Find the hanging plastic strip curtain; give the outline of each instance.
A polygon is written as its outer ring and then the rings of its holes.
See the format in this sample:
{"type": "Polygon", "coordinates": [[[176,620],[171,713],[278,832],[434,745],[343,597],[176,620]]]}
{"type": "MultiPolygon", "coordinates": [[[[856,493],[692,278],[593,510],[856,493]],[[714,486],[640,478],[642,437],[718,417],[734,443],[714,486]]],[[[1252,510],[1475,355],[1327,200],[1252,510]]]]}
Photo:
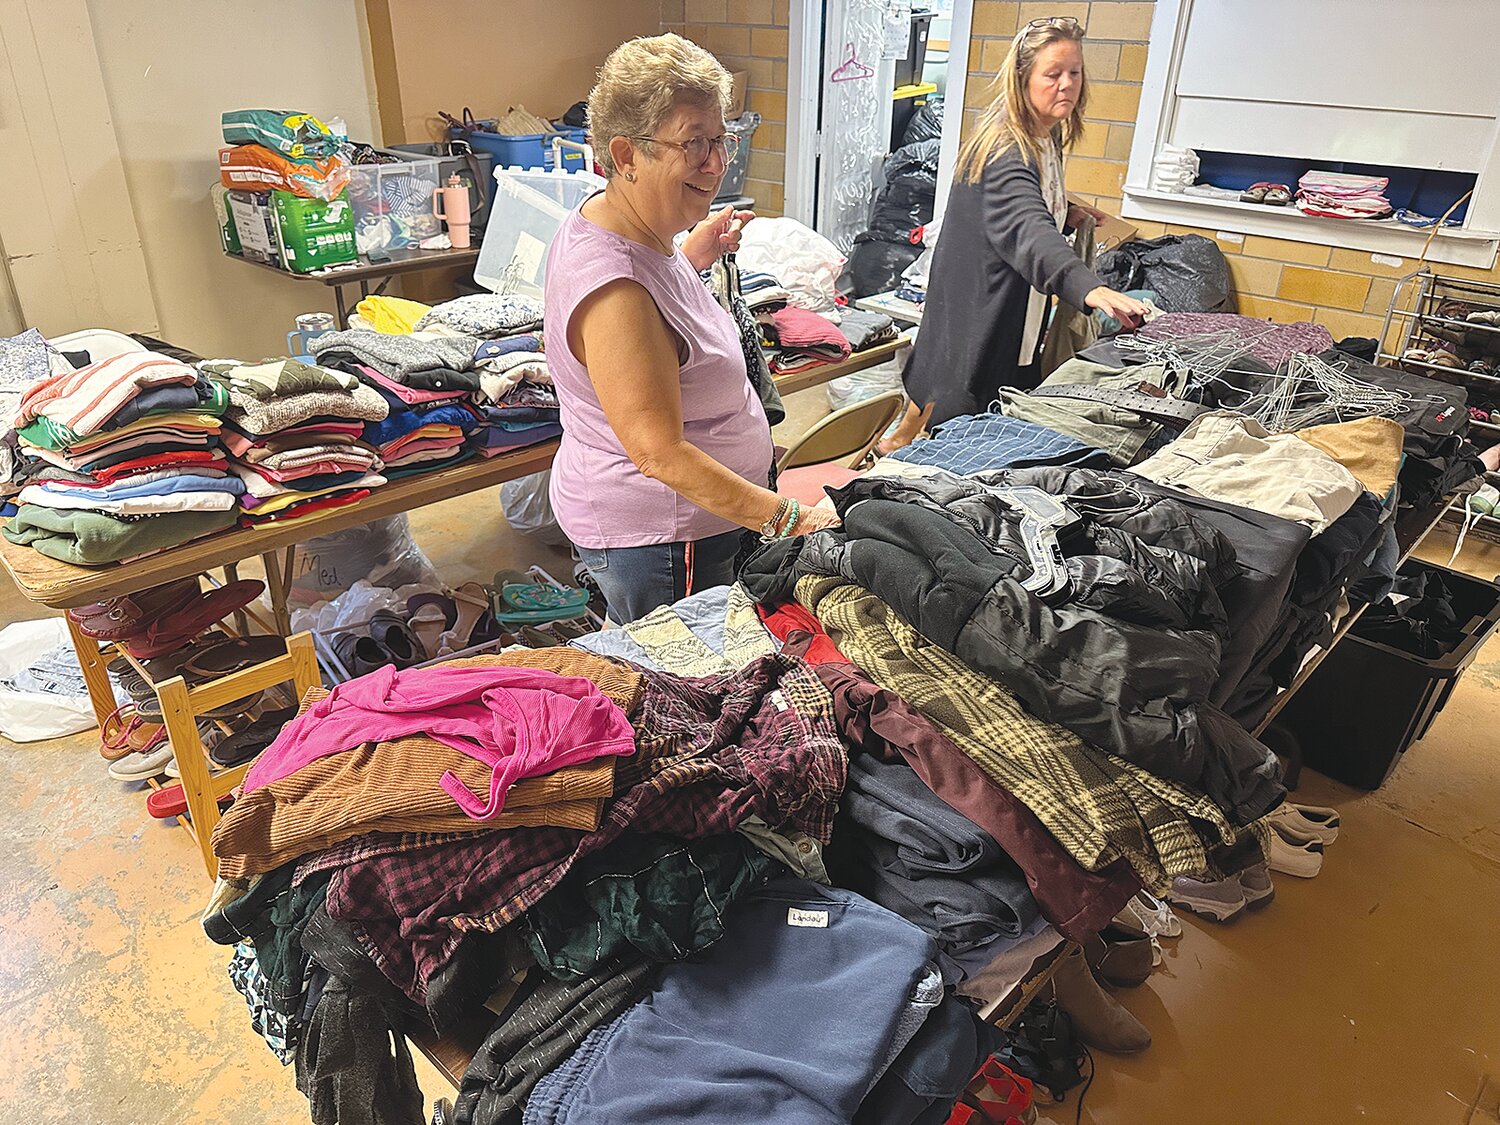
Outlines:
{"type": "Polygon", "coordinates": [[[836,20],[830,4],[829,36],[826,53],[821,173],[829,187],[818,230],[846,255],[852,250],[854,237],[866,227],[873,195],[875,173],[886,153],[888,139],[880,134],[891,92],[879,82],[888,13],[886,0],[842,0],[843,20],[836,20]]]}

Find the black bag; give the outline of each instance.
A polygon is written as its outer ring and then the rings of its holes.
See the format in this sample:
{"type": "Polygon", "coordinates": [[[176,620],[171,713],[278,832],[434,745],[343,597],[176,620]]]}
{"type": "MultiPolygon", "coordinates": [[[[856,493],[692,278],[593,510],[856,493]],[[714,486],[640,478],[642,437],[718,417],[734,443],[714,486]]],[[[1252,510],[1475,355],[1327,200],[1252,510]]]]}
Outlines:
{"type": "Polygon", "coordinates": [[[851,293],[856,298],[868,296],[892,290],[900,285],[902,272],[911,265],[923,251],[923,245],[911,243],[909,232],[872,229],[857,235],[850,254],[846,272],[851,293]]]}
{"type": "Polygon", "coordinates": [[[1228,267],[1222,252],[1213,240],[1197,235],[1178,236],[1168,235],[1150,241],[1132,240],[1100,256],[1096,268],[1100,277],[1108,287],[1121,291],[1150,290],[1156,292],[1156,304],[1167,312],[1233,312],[1228,267]]]}
{"type": "Polygon", "coordinates": [[[940,140],[942,131],[944,111],[943,97],[933,96],[928,98],[925,104],[918,108],[907,125],[902,138],[902,145],[905,146],[917,141],[940,140]]]}

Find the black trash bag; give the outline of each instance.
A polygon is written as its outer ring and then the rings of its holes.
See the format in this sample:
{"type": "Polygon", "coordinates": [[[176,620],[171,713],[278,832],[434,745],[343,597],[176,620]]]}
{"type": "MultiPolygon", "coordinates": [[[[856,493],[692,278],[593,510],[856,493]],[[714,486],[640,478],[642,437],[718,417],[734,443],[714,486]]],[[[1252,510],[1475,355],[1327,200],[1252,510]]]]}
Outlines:
{"type": "Polygon", "coordinates": [[[919,176],[903,176],[890,183],[877,195],[872,209],[869,226],[870,230],[897,240],[911,241],[914,237],[920,242],[919,230],[933,219],[935,200],[935,187],[919,176]]]}
{"type": "Polygon", "coordinates": [[[929,181],[936,186],[941,144],[940,140],[926,140],[906,144],[887,157],[883,167],[884,179],[888,184],[904,176],[918,176],[929,181]]]}
{"type": "Polygon", "coordinates": [[[566,111],[561,120],[564,125],[575,128],[587,128],[587,101],[581,101],[575,103],[566,111]]]}
{"type": "Polygon", "coordinates": [[[907,125],[902,138],[902,147],[918,141],[940,140],[942,131],[944,108],[943,97],[933,96],[928,98],[926,104],[918,108],[907,125]]]}
{"type": "Polygon", "coordinates": [[[1132,240],[1098,257],[1096,271],[1107,286],[1120,291],[1147,289],[1156,292],[1156,304],[1167,312],[1234,312],[1226,260],[1215,241],[1198,235],[1177,236],[1168,235],[1148,241],[1132,240]]]}
{"type": "Polygon", "coordinates": [[[853,296],[859,298],[893,290],[899,286],[902,272],[922,253],[923,247],[910,241],[908,234],[871,229],[856,236],[845,273],[853,296]]]}

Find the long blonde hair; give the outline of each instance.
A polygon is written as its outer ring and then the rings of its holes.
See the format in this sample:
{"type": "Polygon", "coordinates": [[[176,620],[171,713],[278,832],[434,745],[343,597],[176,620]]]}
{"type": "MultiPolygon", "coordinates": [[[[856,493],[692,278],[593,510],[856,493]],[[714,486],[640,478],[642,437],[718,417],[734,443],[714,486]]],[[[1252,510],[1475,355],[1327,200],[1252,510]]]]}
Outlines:
{"type": "MultiPolygon", "coordinates": [[[[1084,27],[1073,22],[1024,27],[1017,35],[993,85],[994,99],[981,116],[975,130],[961,148],[958,164],[958,177],[965,182],[978,182],[986,165],[1013,147],[1018,149],[1023,159],[1033,167],[1039,167],[1040,155],[1039,141],[1047,132],[1028,95],[1029,81],[1040,50],[1057,42],[1083,42],[1084,27]]],[[[1058,126],[1062,147],[1070,147],[1082,136],[1088,96],[1086,69],[1080,83],[1078,99],[1068,119],[1058,126]]]]}

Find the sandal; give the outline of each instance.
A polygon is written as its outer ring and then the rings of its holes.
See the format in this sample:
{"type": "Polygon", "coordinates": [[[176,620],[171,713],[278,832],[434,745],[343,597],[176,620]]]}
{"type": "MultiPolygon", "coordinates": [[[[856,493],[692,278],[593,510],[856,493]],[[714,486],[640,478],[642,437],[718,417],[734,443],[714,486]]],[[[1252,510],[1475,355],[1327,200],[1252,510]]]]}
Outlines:
{"type": "Polygon", "coordinates": [[[112,779],[119,781],[141,781],[159,775],[174,759],[174,752],[169,742],[163,741],[161,744],[143,753],[132,754],[112,763],[107,772],[112,779]]]}
{"type": "Polygon", "coordinates": [[[1244,203],[1263,204],[1267,191],[1272,185],[1263,182],[1251,185],[1240,194],[1239,201],[1244,203]]]}
{"type": "Polygon", "coordinates": [[[1286,185],[1278,184],[1271,184],[1266,187],[1263,198],[1263,204],[1271,206],[1284,206],[1290,203],[1292,197],[1290,189],[1286,185]]]}
{"type": "MultiPolygon", "coordinates": [[[[188,813],[188,807],[184,791],[180,783],[166,786],[154,791],[147,796],[146,805],[148,813],[156,819],[171,819],[188,813]]],[[[227,794],[217,800],[221,809],[232,803],[233,797],[227,794]]]]}
{"type": "Polygon", "coordinates": [[[101,739],[100,754],[106,761],[115,762],[133,753],[145,752],[166,739],[166,728],[159,723],[147,720],[139,714],[134,704],[127,703],[120,706],[106,718],[100,729],[101,739]]]}
{"type": "Polygon", "coordinates": [[[453,591],[453,601],[456,608],[456,622],[440,636],[438,641],[439,655],[447,656],[471,646],[476,630],[483,620],[493,622],[490,612],[490,601],[486,589],[476,581],[464,584],[453,591]]]}
{"type": "Polygon", "coordinates": [[[438,656],[441,637],[457,620],[457,609],[453,600],[438,594],[417,594],[408,600],[409,628],[421,646],[424,661],[438,656]]]}
{"type": "Polygon", "coordinates": [[[247,762],[259,754],[276,739],[284,725],[296,716],[298,709],[295,705],[279,710],[265,713],[248,727],[224,738],[209,749],[209,757],[215,765],[221,768],[228,768],[247,762]]]}

